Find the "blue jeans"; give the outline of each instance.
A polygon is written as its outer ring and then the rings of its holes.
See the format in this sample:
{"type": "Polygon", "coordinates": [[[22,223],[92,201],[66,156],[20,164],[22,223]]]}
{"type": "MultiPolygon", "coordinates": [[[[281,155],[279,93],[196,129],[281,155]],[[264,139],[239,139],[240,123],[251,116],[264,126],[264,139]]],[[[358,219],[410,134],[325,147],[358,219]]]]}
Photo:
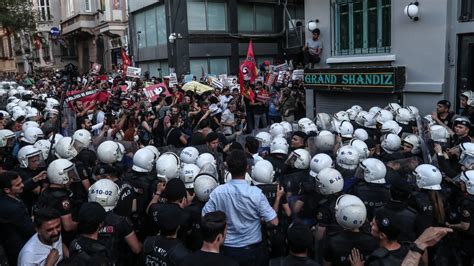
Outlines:
{"type": "Polygon", "coordinates": [[[224,255],[228,257],[233,259],[238,262],[239,266],[264,266],[268,265],[268,256],[267,252],[264,247],[265,246],[261,243],[251,245],[246,247],[242,247],[238,248],[234,247],[228,247],[224,246],[222,249],[224,255]]]}

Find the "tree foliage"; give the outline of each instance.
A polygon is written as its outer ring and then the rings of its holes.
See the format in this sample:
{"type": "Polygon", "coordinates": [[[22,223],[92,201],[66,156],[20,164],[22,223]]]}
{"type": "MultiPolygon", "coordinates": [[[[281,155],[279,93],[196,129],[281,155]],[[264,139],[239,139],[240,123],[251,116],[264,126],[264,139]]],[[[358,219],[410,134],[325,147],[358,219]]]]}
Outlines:
{"type": "Polygon", "coordinates": [[[7,31],[11,33],[18,32],[22,30],[26,30],[27,31],[35,29],[37,14],[34,9],[32,1],[35,0],[0,0],[0,26],[7,30],[7,31]]]}

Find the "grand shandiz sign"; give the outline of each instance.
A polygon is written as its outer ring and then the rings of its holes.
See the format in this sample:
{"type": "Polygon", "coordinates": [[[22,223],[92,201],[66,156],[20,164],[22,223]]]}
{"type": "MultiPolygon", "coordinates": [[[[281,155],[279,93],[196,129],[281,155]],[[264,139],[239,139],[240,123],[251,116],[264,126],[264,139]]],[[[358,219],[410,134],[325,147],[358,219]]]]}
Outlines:
{"type": "Polygon", "coordinates": [[[313,69],[305,70],[304,77],[304,84],[307,89],[311,89],[327,91],[358,91],[362,92],[366,91],[387,93],[401,91],[405,83],[405,67],[374,67],[372,68],[355,68],[333,69],[313,69]]]}

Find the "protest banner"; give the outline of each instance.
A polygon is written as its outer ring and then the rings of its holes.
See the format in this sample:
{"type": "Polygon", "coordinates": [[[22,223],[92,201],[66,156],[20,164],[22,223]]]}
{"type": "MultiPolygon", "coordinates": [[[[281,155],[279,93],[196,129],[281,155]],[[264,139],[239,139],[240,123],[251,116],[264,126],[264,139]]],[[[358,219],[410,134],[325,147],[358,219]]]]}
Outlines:
{"type": "Polygon", "coordinates": [[[271,87],[274,83],[276,79],[277,75],[273,73],[271,73],[266,76],[265,85],[269,87],[271,87]]]}
{"type": "Polygon", "coordinates": [[[141,68],[133,67],[129,66],[128,68],[127,66],[126,76],[129,77],[136,78],[140,78],[141,74],[141,68]]]}
{"type": "Polygon", "coordinates": [[[171,87],[175,85],[178,85],[178,81],[176,73],[170,73],[169,78],[170,76],[169,81],[169,86],[171,87]]]}
{"type": "Polygon", "coordinates": [[[304,70],[302,69],[296,69],[298,70],[294,70],[292,76],[292,80],[303,80],[304,76],[304,70]]]}
{"type": "Polygon", "coordinates": [[[277,84],[283,84],[285,77],[286,71],[279,71],[278,77],[277,80],[277,84]]]}
{"type": "Polygon", "coordinates": [[[288,70],[289,66],[288,63],[285,63],[278,65],[275,67],[274,66],[274,70],[275,72],[284,71],[288,70]]]}
{"type": "Polygon", "coordinates": [[[216,88],[222,89],[224,88],[224,84],[221,82],[216,78],[211,78],[211,86],[215,87],[216,88]]]}
{"type": "Polygon", "coordinates": [[[98,89],[91,89],[93,90],[81,91],[71,91],[69,95],[65,98],[65,102],[68,103],[72,101],[76,101],[76,100],[88,97],[92,99],[88,101],[95,99],[97,92],[98,94],[98,89]]]}
{"type": "Polygon", "coordinates": [[[163,96],[167,97],[172,95],[169,93],[165,83],[161,83],[159,84],[155,84],[147,87],[143,89],[144,92],[148,99],[152,102],[156,101],[160,95],[165,95],[163,96]]]}

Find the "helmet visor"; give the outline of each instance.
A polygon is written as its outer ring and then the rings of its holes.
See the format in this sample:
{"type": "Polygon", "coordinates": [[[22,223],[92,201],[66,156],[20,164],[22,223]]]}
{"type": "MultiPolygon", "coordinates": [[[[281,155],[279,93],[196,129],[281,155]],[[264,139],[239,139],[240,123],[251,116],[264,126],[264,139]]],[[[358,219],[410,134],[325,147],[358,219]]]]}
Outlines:
{"type": "Polygon", "coordinates": [[[77,182],[81,181],[81,180],[78,173],[77,172],[75,165],[73,163],[73,165],[65,169],[64,170],[64,174],[68,177],[71,182],[77,182]]]}
{"type": "Polygon", "coordinates": [[[8,136],[6,140],[6,147],[13,147],[15,143],[15,135],[10,135],[12,136],[8,136]]]}
{"type": "Polygon", "coordinates": [[[46,164],[41,151],[31,154],[26,156],[28,161],[28,166],[30,169],[37,170],[35,169],[46,167],[46,164]]]}
{"type": "Polygon", "coordinates": [[[463,166],[468,170],[473,170],[474,168],[474,156],[468,155],[464,155],[462,159],[460,159],[459,163],[463,166]]]}

